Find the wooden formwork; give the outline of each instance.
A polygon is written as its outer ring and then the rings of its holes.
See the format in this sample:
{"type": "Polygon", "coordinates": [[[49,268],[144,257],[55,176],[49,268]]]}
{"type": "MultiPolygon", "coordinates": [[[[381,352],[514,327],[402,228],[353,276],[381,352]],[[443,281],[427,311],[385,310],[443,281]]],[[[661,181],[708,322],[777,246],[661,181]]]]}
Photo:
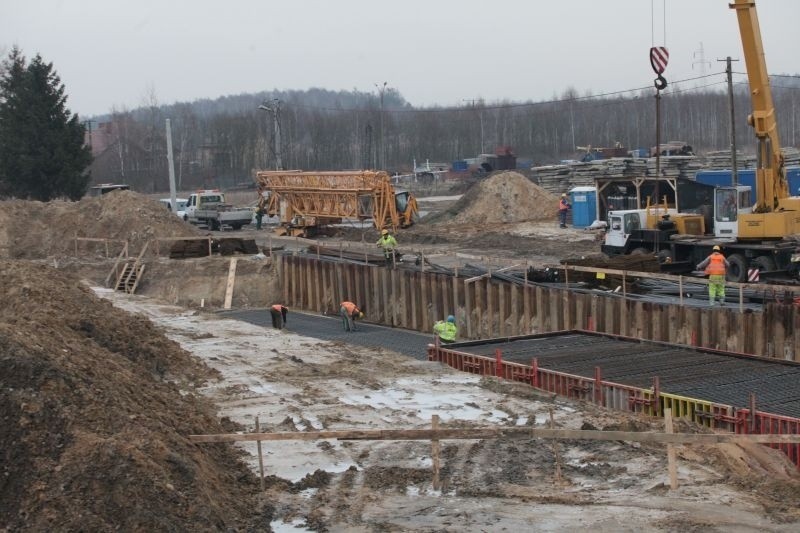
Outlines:
{"type": "Polygon", "coordinates": [[[318,312],[337,312],[341,300],[353,301],[363,309],[368,321],[390,326],[430,332],[434,323],[450,314],[455,315],[459,329],[459,338],[469,340],[533,334],[574,329],[592,331],[646,340],[650,340],[800,361],[800,314],[797,307],[776,302],[765,304],[761,311],[731,307],[703,308],[630,299],[619,293],[586,293],[537,285],[514,284],[485,276],[469,279],[445,274],[395,269],[374,265],[328,261],[312,257],[284,255],[278,264],[284,293],[282,298],[287,306],[318,312]]]}

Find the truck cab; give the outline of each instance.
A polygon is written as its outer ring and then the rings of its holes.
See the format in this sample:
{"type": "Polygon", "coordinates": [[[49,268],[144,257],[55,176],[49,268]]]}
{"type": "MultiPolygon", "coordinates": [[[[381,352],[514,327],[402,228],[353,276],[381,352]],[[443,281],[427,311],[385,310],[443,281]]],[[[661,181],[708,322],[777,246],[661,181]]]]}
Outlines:
{"type": "Polygon", "coordinates": [[[659,253],[663,243],[668,243],[672,235],[678,232],[670,217],[677,214],[677,209],[651,208],[649,209],[619,210],[609,211],[604,243],[601,247],[601,251],[608,255],[614,255],[645,252],[659,253]]]}

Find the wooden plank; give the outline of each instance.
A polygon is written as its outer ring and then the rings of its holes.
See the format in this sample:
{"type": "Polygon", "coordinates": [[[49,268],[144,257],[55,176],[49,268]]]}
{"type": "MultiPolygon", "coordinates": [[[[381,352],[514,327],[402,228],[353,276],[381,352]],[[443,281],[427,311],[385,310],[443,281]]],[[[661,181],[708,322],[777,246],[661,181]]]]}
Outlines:
{"type": "Polygon", "coordinates": [[[486,280],[481,280],[473,284],[475,292],[476,319],[475,338],[479,339],[484,337],[484,332],[488,331],[488,330],[483,322],[484,308],[484,301],[486,290],[486,280]]]}
{"type": "MultiPolygon", "coordinates": [[[[676,452],[673,444],[669,443],[667,446],[668,468],[668,472],[670,483],[670,489],[675,490],[678,488],[677,475],[676,452]]],[[[664,411],[665,425],[665,434],[673,434],[673,427],[672,412],[670,408],[666,408],[664,411]]]]}
{"type": "Polygon", "coordinates": [[[662,336],[662,310],[664,306],[657,304],[653,303],[650,307],[651,315],[651,328],[652,326],[651,340],[660,341],[664,340],[662,336]]]}
{"type": "Polygon", "coordinates": [[[398,310],[398,325],[403,328],[410,329],[410,322],[409,318],[410,308],[410,297],[408,293],[408,289],[409,273],[403,272],[398,274],[399,293],[400,303],[398,310]]]}
{"type": "Polygon", "coordinates": [[[236,257],[230,260],[229,270],[226,287],[225,297],[224,302],[223,309],[229,309],[231,308],[233,292],[234,287],[237,261],[236,257]]]}
{"type": "Polygon", "coordinates": [[[496,314],[498,322],[498,332],[500,337],[506,337],[506,305],[505,288],[507,284],[503,283],[497,283],[496,287],[498,294],[498,301],[496,314]]]}
{"type": "Polygon", "coordinates": [[[470,285],[465,282],[464,285],[464,312],[466,323],[467,338],[472,339],[476,338],[474,334],[474,319],[473,314],[475,307],[473,298],[474,292],[470,285]]]}
{"type": "Polygon", "coordinates": [[[322,298],[318,311],[327,313],[330,306],[330,292],[328,282],[328,272],[330,268],[330,263],[321,262],[319,271],[320,283],[320,294],[322,298]]]}
{"type": "Polygon", "coordinates": [[[290,259],[288,256],[282,256],[278,262],[279,270],[278,277],[283,289],[282,301],[286,303],[284,305],[294,306],[294,303],[289,300],[289,295],[290,271],[288,267],[288,263],[290,259]]]}
{"type": "Polygon", "coordinates": [[[535,297],[536,304],[535,311],[535,319],[536,327],[533,333],[543,333],[547,331],[545,328],[545,306],[546,294],[550,292],[539,286],[534,287],[536,299],[535,297]]]}
{"type": "Polygon", "coordinates": [[[510,335],[516,336],[520,335],[519,312],[519,297],[520,287],[513,283],[510,287],[511,295],[510,293],[511,309],[511,320],[510,335]]]}
{"type": "Polygon", "coordinates": [[[391,310],[391,321],[390,325],[393,327],[399,326],[398,317],[399,317],[400,293],[398,283],[399,276],[397,269],[391,271],[390,276],[390,294],[389,294],[391,310]]]}
{"type": "Polygon", "coordinates": [[[550,323],[546,332],[556,331],[564,329],[561,324],[563,319],[562,308],[564,293],[569,292],[562,289],[560,289],[555,293],[549,292],[548,296],[550,305],[548,318],[550,323]]]}
{"type": "Polygon", "coordinates": [[[452,279],[452,296],[453,294],[452,306],[454,310],[454,315],[457,321],[456,323],[461,325],[461,329],[464,327],[464,319],[459,319],[459,317],[464,317],[464,313],[461,310],[461,303],[459,299],[459,287],[458,268],[456,266],[454,275],[452,279]]]}
{"type": "Polygon", "coordinates": [[[336,284],[338,292],[337,298],[334,302],[334,313],[339,313],[340,303],[347,300],[347,297],[345,291],[345,282],[344,278],[346,274],[345,270],[345,265],[341,264],[335,264],[336,284]]]}
{"type": "MultiPolygon", "coordinates": [[[[521,333],[524,335],[532,333],[533,329],[531,325],[531,298],[533,290],[526,284],[523,288],[523,325],[521,333]]],[[[526,271],[526,277],[527,275],[527,269],[526,271]]]]}
{"type": "MultiPolygon", "coordinates": [[[[437,439],[432,439],[431,444],[433,479],[432,483],[433,489],[438,491],[441,487],[440,482],[440,441],[437,439]]],[[[439,415],[433,414],[432,416],[431,427],[433,431],[439,430],[439,415]]]]}
{"type": "Polygon", "coordinates": [[[420,299],[418,304],[420,317],[420,331],[426,332],[432,330],[432,326],[429,305],[431,300],[430,283],[431,273],[422,273],[420,280],[420,299]]]}
{"type": "Polygon", "coordinates": [[[313,309],[315,300],[313,289],[313,284],[312,271],[318,263],[318,262],[309,259],[305,259],[304,263],[306,290],[306,300],[305,309],[313,309]]]}
{"type": "MultiPolygon", "coordinates": [[[[394,269],[372,268],[371,270],[376,271],[377,280],[379,280],[379,284],[373,286],[376,287],[380,287],[381,291],[380,290],[381,301],[376,301],[376,305],[378,305],[380,309],[384,324],[391,324],[391,307],[393,303],[390,298],[390,274],[396,270],[394,269]]],[[[373,293],[377,293],[378,291],[374,289],[373,293]]],[[[379,295],[375,294],[376,298],[379,295]]]]}
{"type": "Polygon", "coordinates": [[[573,328],[573,321],[572,323],[573,314],[571,311],[572,306],[571,303],[573,301],[572,296],[572,292],[566,289],[561,292],[560,297],[561,315],[561,327],[559,328],[565,330],[573,328]]]}
{"type": "Polygon", "coordinates": [[[489,338],[496,337],[498,329],[495,323],[498,314],[495,307],[495,300],[496,302],[495,294],[496,284],[490,279],[485,279],[486,295],[486,305],[484,309],[486,318],[487,327],[486,334],[489,338]]]}
{"type": "Polygon", "coordinates": [[[440,305],[442,298],[440,283],[441,276],[434,274],[429,274],[430,288],[430,292],[428,301],[429,303],[430,312],[432,319],[432,324],[439,320],[446,318],[446,309],[440,305]]]}
{"type": "Polygon", "coordinates": [[[418,296],[420,288],[420,280],[423,274],[419,273],[412,273],[408,287],[410,299],[411,311],[411,321],[409,329],[421,329],[420,324],[418,306],[418,296]]]}
{"type": "MultiPolygon", "coordinates": [[[[262,448],[260,439],[257,443],[257,448],[259,467],[259,471],[260,489],[262,493],[265,489],[264,471],[262,448]]],[[[259,416],[255,416],[255,429],[256,433],[260,433],[259,416]]]]}
{"type": "Polygon", "coordinates": [[[497,438],[546,439],[569,439],[603,441],[622,441],[667,444],[713,444],[728,443],[795,444],[800,443],[800,434],[782,434],[776,435],[717,433],[669,433],[540,428],[536,427],[514,427],[503,426],[482,428],[408,429],[339,430],[298,432],[211,434],[188,435],[189,441],[214,443],[223,442],[265,441],[309,441],[331,439],[354,440],[464,440],[497,438]]]}

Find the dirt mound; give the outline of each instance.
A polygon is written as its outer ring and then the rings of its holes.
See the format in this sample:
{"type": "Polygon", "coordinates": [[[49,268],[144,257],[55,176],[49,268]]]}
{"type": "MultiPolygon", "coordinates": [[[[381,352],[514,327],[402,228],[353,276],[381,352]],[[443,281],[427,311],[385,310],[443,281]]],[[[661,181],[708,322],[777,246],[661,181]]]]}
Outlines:
{"type": "Polygon", "coordinates": [[[214,406],[191,392],[194,384],[213,374],[162,333],[148,320],[123,311],[98,298],[76,279],[46,266],[0,261],[0,301],[0,410],[5,418],[0,426],[0,448],[3,454],[3,474],[0,478],[0,530],[126,530],[191,531],[246,529],[248,517],[258,512],[250,497],[255,491],[254,479],[230,446],[195,446],[186,439],[188,434],[231,431],[216,420],[214,406]]]}
{"type": "MultiPolygon", "coordinates": [[[[158,202],[143,195],[130,191],[116,191],[94,198],[85,198],[78,202],[56,201],[45,203],[35,201],[13,200],[0,202],[0,258],[16,258],[37,259],[74,253],[74,237],[103,238],[129,241],[131,253],[135,253],[149,240],[156,237],[196,236],[202,234],[199,230],[178,218],[158,202]]],[[[111,253],[117,254],[120,249],[112,249],[111,253]]],[[[99,253],[102,247],[95,246],[99,253]]]]}
{"type": "Polygon", "coordinates": [[[530,221],[555,220],[558,206],[558,197],[546,191],[519,173],[512,171],[506,171],[494,175],[472,186],[459,201],[444,212],[425,219],[426,222],[450,222],[460,224],[483,224],[512,223],[530,221]]]}

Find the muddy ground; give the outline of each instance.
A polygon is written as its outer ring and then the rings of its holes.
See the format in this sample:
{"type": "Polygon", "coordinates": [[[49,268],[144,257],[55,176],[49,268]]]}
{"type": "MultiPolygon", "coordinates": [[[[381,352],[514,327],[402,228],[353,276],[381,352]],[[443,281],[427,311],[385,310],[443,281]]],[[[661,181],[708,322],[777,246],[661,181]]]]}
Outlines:
{"type": "MultiPolygon", "coordinates": [[[[800,476],[780,452],[761,446],[679,447],[679,490],[668,490],[665,447],[616,442],[566,441],[557,445],[535,440],[450,441],[443,443],[443,489],[432,489],[430,444],[425,442],[284,442],[263,444],[268,485],[264,498],[273,506],[272,525],[277,531],[290,526],[313,531],[479,531],[508,529],[571,530],[586,527],[612,531],[656,530],[669,531],[791,531],[800,526],[800,476]],[[556,476],[556,453],[561,465],[561,479],[556,476]]],[[[440,414],[443,427],[472,427],[492,425],[549,427],[552,410],[555,427],[642,430],[662,430],[663,421],[604,411],[592,405],[563,401],[521,385],[467,375],[437,364],[418,361],[384,350],[371,350],[226,320],[107,291],[100,293],[124,309],[149,317],[171,338],[220,373],[221,378],[200,390],[219,407],[219,414],[253,431],[256,415],[263,430],[429,428],[431,414],[440,414]]],[[[256,445],[240,445],[252,471],[258,472],[256,445]]],[[[679,431],[702,431],[685,422],[679,421],[679,431]]]]}
{"type": "MultiPolygon", "coordinates": [[[[605,411],[539,394],[528,387],[479,378],[382,350],[371,350],[222,319],[210,312],[222,305],[230,257],[173,260],[147,256],[146,271],[135,297],[101,288],[118,252],[99,243],[83,243],[75,255],[73,236],[127,240],[135,250],[154,237],[203,235],[154,203],[128,192],[75,203],[2,202],[0,213],[0,394],[2,469],[0,480],[0,530],[339,531],[404,531],[573,530],[586,527],[617,531],[796,531],[800,525],[800,482],[796,468],[779,452],[760,446],[680,447],[679,490],[668,491],[664,447],[617,443],[565,442],[558,445],[532,440],[443,442],[443,490],[433,490],[429,442],[290,442],[265,444],[267,489],[260,493],[255,445],[201,445],[188,442],[188,434],[252,431],[256,415],[265,430],[429,427],[431,414],[439,414],[445,428],[502,425],[547,427],[552,411],[555,427],[659,430],[661,421],[605,411]]],[[[593,253],[599,245],[589,231],[558,228],[554,220],[454,223],[445,219],[399,232],[400,245],[422,249],[434,260],[478,261],[487,256],[551,261],[593,253]]],[[[239,257],[233,307],[262,307],[281,293],[269,253],[239,257]]],[[[372,250],[378,232],[346,225],[324,242],[351,242],[372,250]]],[[[250,228],[236,234],[255,238],[260,246],[305,247],[302,243],[250,228]]],[[[428,212],[444,211],[460,199],[454,194],[420,202],[428,212]]],[[[701,431],[680,421],[682,431],[701,431]]]]}

